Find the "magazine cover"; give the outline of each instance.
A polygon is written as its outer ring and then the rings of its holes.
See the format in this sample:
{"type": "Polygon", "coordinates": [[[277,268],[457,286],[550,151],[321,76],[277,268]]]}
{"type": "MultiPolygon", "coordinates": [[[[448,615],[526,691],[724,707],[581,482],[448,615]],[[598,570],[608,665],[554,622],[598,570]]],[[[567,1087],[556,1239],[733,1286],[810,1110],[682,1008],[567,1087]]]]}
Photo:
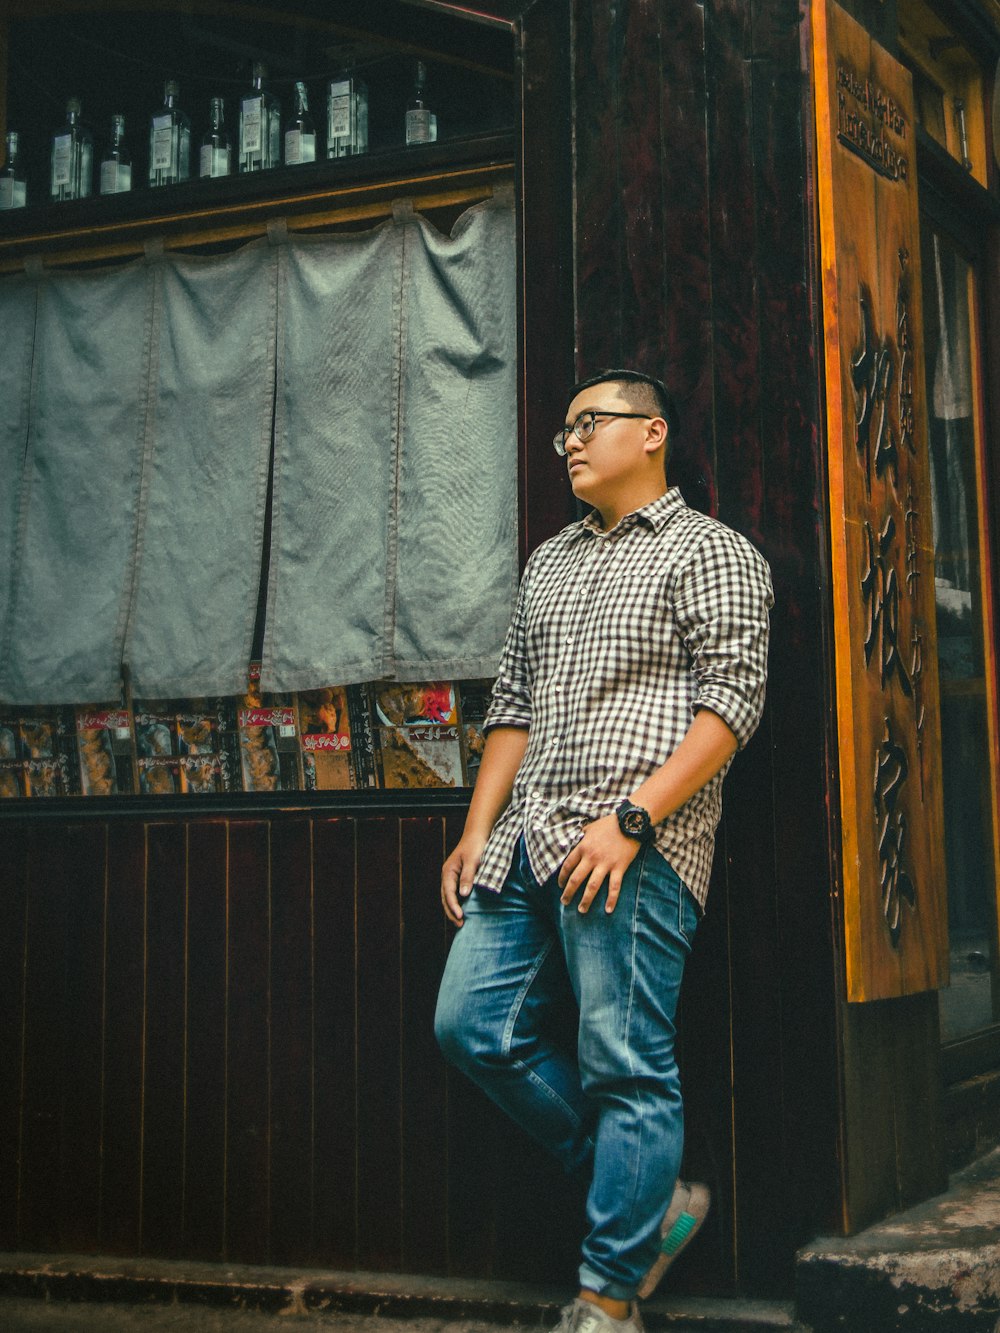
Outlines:
{"type": "Polygon", "coordinates": [[[350,710],[347,687],[330,687],[322,690],[300,692],[297,696],[300,741],[302,748],[304,786],[309,790],[349,789],[353,784],[350,710]]]}
{"type": "Polygon", "coordinates": [[[73,795],[78,788],[77,765],[73,740],[72,709],[55,707],[20,707],[8,706],[0,716],[0,798],[73,795]]]}
{"type": "Polygon", "coordinates": [[[372,688],[369,684],[348,686],[348,708],[351,730],[353,787],[360,789],[377,788],[380,784],[380,768],[378,760],[374,720],[374,702],[372,688]]]}
{"type": "Polygon", "coordinates": [[[176,756],[179,752],[178,745],[177,713],[169,700],[135,700],[135,736],[136,752],[139,759],[162,759],[176,756]]]}
{"type": "Polygon", "coordinates": [[[465,786],[474,787],[485,743],[482,727],[492,697],[492,681],[488,680],[459,682],[459,709],[461,720],[465,786]]]}
{"type": "Polygon", "coordinates": [[[144,795],[170,795],[179,794],[181,790],[179,760],[175,757],[139,757],[138,762],[139,786],[140,793],[144,795]]]}
{"type": "Polygon", "coordinates": [[[79,760],[80,792],[86,796],[112,795],[132,792],[136,789],[133,777],[133,737],[130,714],[125,708],[84,708],[76,709],[76,737],[79,760]]]}
{"type": "Polygon", "coordinates": [[[251,663],[248,691],[237,711],[241,764],[244,791],[296,790],[301,787],[301,761],[294,706],[290,694],[262,694],[259,687],[260,663],[251,663]]]}
{"type": "Polygon", "coordinates": [[[377,684],[374,693],[383,786],[388,789],[461,786],[463,782],[462,757],[455,686],[449,682],[377,684]]]}

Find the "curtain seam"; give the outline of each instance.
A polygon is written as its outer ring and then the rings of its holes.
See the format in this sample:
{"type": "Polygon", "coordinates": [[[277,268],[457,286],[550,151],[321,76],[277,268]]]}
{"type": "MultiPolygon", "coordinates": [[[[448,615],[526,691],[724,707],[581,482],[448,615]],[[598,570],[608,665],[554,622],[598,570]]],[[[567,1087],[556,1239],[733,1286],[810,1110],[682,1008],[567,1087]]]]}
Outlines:
{"type": "Polygon", "coordinates": [[[126,579],[123,602],[116,631],[116,646],[122,668],[128,662],[139,592],[153,453],[156,445],[155,414],[152,409],[154,382],[159,372],[159,338],[162,301],[162,261],[147,262],[147,282],[148,286],[144,335],[144,384],[142,406],[141,448],[139,452],[137,484],[133,492],[137,501],[133,532],[131,577],[126,579]]]}
{"type": "Polygon", "coordinates": [[[28,361],[27,391],[22,400],[25,410],[23,445],[18,493],[18,502],[13,533],[13,546],[9,579],[9,593],[0,648],[0,698],[4,695],[3,684],[6,680],[12,651],[18,584],[23,557],[32,491],[30,469],[32,436],[35,415],[33,408],[37,391],[37,358],[36,354],[39,308],[44,277],[44,272],[31,280],[34,293],[34,309],[28,361]]]}

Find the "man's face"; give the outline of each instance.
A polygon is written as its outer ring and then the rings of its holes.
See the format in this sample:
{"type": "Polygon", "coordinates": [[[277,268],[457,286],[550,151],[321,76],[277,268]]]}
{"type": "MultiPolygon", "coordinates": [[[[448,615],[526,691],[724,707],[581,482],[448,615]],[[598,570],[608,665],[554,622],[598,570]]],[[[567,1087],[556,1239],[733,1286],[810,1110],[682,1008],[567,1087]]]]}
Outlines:
{"type": "MultiPolygon", "coordinates": [[[[586,441],[581,441],[571,431],[566,440],[566,464],[574,495],[583,502],[599,507],[606,497],[631,480],[642,466],[646,456],[643,445],[649,420],[598,415],[593,432],[586,441]]],[[[613,383],[602,383],[583,390],[571,401],[565,417],[565,425],[572,426],[584,411],[633,412],[638,411],[613,383]]]]}

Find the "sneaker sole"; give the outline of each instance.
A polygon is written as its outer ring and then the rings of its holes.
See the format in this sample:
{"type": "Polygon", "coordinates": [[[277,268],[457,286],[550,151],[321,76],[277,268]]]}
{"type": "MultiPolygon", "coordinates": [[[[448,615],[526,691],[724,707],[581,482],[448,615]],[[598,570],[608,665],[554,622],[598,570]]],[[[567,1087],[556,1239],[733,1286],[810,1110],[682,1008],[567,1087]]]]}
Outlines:
{"type": "Polygon", "coordinates": [[[661,1253],[647,1272],[637,1292],[638,1299],[646,1299],[653,1293],[668,1269],[694,1238],[704,1221],[710,1206],[711,1196],[707,1187],[699,1183],[691,1184],[686,1206],[673,1221],[661,1238],[661,1253]]]}

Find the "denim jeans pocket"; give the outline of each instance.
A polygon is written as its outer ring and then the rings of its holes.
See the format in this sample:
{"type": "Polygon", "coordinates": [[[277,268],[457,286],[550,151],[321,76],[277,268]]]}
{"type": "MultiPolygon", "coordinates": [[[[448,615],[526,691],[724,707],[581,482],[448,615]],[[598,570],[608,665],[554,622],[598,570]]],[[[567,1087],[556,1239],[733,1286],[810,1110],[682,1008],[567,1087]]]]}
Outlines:
{"type": "Polygon", "coordinates": [[[654,846],[648,846],[642,853],[644,863],[641,870],[642,879],[648,884],[655,886],[657,892],[663,896],[664,907],[669,906],[670,920],[673,920],[673,906],[676,901],[676,933],[690,948],[695,936],[701,913],[696,899],[664,856],[654,846]]]}

